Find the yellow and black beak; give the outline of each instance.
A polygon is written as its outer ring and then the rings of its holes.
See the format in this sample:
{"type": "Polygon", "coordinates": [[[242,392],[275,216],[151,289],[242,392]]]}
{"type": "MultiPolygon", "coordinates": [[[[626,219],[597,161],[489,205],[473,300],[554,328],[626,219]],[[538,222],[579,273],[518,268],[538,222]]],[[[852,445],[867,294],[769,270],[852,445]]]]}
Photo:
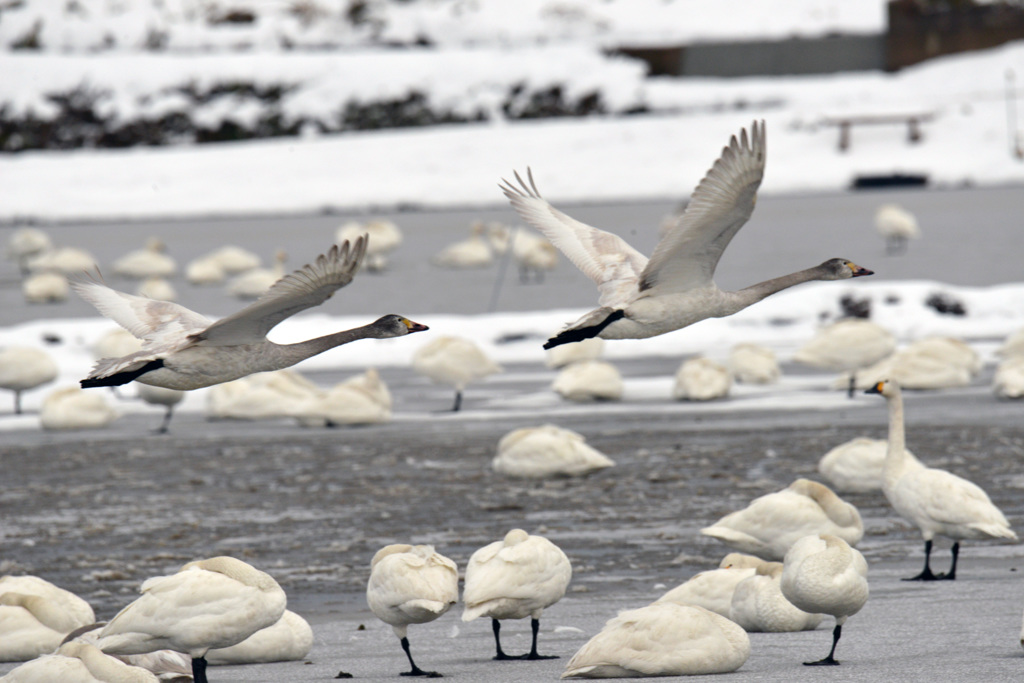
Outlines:
{"type": "Polygon", "coordinates": [[[425,331],[429,330],[428,326],[420,324],[405,318],[403,318],[403,321],[408,328],[410,334],[411,333],[425,331]]]}
{"type": "Polygon", "coordinates": [[[877,382],[872,386],[865,391],[866,394],[881,394],[885,383],[883,382],[877,382]]]}
{"type": "Polygon", "coordinates": [[[874,271],[861,267],[851,262],[847,264],[853,273],[852,277],[866,276],[874,274],[874,271]]]}

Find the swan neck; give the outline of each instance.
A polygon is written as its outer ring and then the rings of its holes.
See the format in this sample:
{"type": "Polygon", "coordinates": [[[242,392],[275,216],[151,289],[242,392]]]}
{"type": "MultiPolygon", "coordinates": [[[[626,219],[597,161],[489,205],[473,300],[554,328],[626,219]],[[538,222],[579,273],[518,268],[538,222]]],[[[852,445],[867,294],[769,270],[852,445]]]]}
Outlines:
{"type": "Polygon", "coordinates": [[[334,348],[338,346],[362,339],[369,338],[380,338],[380,335],[371,324],[326,335],[294,344],[278,345],[282,358],[287,363],[279,367],[288,367],[296,363],[334,348]]]}
{"type": "Polygon", "coordinates": [[[904,408],[901,390],[897,387],[891,387],[891,396],[888,396],[889,424],[888,449],[886,459],[886,470],[893,469],[902,465],[906,458],[904,408]]]}
{"type": "Polygon", "coordinates": [[[824,274],[820,267],[814,267],[767,280],[732,293],[731,294],[736,306],[735,310],[738,311],[760,301],[773,294],[796,285],[811,281],[824,279],[824,274]]]}

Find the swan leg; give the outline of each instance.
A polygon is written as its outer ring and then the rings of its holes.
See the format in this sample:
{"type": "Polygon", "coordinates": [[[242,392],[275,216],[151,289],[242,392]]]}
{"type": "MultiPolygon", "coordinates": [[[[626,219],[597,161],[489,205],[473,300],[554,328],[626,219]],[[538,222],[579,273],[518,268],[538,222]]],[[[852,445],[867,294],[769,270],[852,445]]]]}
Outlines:
{"type": "Polygon", "coordinates": [[[161,434],[165,434],[168,432],[168,428],[172,418],[173,406],[168,406],[164,417],[160,427],[154,433],[161,434]]]}
{"type": "Polygon", "coordinates": [[[14,414],[19,415],[22,413],[21,400],[21,390],[14,390],[14,414]]]}
{"type": "Polygon", "coordinates": [[[530,652],[522,658],[529,660],[534,660],[555,659],[560,658],[556,655],[543,656],[538,654],[537,649],[537,644],[539,629],[539,619],[531,618],[532,643],[530,652]]]}
{"type": "Polygon", "coordinates": [[[956,576],[956,572],[959,550],[959,543],[958,541],[953,544],[951,551],[952,555],[952,562],[950,570],[947,573],[939,575],[935,578],[942,580],[955,580],[956,576]]]}
{"type": "MultiPolygon", "coordinates": [[[[930,539],[925,542],[925,565],[922,571],[917,576],[901,579],[905,581],[933,581],[940,578],[933,574],[930,568],[930,556],[932,548],[932,542],[930,539]]],[[[954,573],[955,571],[955,561],[954,563],[954,573]]]]}
{"type": "Polygon", "coordinates": [[[419,676],[435,678],[442,677],[444,676],[436,671],[430,672],[419,669],[414,662],[411,654],[409,642],[407,637],[402,637],[400,643],[409,661],[412,670],[408,672],[402,672],[400,676],[419,676]]]}
{"type": "Polygon", "coordinates": [[[461,409],[462,397],[462,389],[457,389],[456,391],[454,404],[450,412],[457,412],[461,409]]]}
{"type": "Polygon", "coordinates": [[[524,656],[511,656],[506,654],[502,649],[500,642],[500,624],[499,620],[492,618],[492,630],[495,638],[496,648],[496,654],[493,660],[501,660],[520,659],[524,656]]]}
{"type": "Polygon", "coordinates": [[[192,671],[194,683],[209,683],[206,674],[207,662],[204,657],[194,657],[192,660],[192,671]]]}
{"type": "Polygon", "coordinates": [[[848,388],[848,398],[852,399],[854,397],[856,381],[856,370],[851,370],[848,388]]]}
{"type": "Polygon", "coordinates": [[[838,665],[841,663],[833,657],[834,655],[836,647],[841,635],[841,625],[837,624],[833,631],[833,640],[831,650],[827,657],[821,660],[810,662],[804,662],[804,665],[811,666],[834,665],[838,665]]]}

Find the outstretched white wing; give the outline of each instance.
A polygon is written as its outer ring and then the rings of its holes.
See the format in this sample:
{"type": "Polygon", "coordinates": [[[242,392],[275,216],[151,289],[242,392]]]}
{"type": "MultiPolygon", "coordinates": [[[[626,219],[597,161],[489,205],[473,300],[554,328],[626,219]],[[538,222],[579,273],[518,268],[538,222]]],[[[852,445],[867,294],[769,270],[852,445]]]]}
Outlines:
{"type": "Polygon", "coordinates": [[[748,220],[754,209],[757,190],[762,180],[765,164],[765,130],[763,121],[753,123],[749,139],[745,128],[741,131],[739,141],[735,135],[694,191],[686,210],[678,222],[658,244],[641,276],[639,290],[655,290],[653,294],[680,292],[710,284],[723,251],[737,232],[748,220]]]}
{"type": "Polygon", "coordinates": [[[540,196],[532,177],[532,172],[528,169],[529,185],[515,172],[518,188],[505,179],[499,186],[521,218],[542,233],[574,263],[583,273],[597,284],[600,295],[600,305],[615,308],[626,304],[636,295],[640,276],[647,263],[647,258],[618,236],[598,229],[576,220],[556,209],[540,196]]]}
{"type": "Polygon", "coordinates": [[[118,323],[136,337],[143,340],[143,350],[159,347],[168,347],[183,343],[192,335],[202,331],[211,325],[211,320],[178,304],[136,296],[114,290],[97,281],[80,281],[71,281],[72,286],[82,299],[92,304],[100,313],[118,323]]]}
{"type": "Polygon", "coordinates": [[[351,282],[366,251],[367,237],[363,234],[351,247],[347,240],[340,245],[335,245],[326,253],[321,255],[312,263],[281,278],[261,297],[249,306],[220,320],[192,336],[192,340],[203,345],[227,346],[264,341],[267,333],[280,322],[301,311],[321,304],[330,298],[335,291],[351,282]]]}

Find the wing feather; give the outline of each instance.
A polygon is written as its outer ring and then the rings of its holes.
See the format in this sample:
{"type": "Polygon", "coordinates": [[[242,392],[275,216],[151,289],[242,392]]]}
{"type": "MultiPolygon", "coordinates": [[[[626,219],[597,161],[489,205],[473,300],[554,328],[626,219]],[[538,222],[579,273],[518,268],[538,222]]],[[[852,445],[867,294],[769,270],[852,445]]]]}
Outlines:
{"type": "Polygon", "coordinates": [[[556,209],[541,197],[532,176],[532,171],[528,169],[528,185],[516,171],[515,177],[519,187],[504,179],[499,186],[519,216],[543,234],[575,264],[583,273],[597,284],[600,295],[600,305],[614,308],[624,305],[636,294],[640,276],[647,263],[647,258],[617,235],[598,229],[576,220],[556,209]]]}
{"type": "Polygon", "coordinates": [[[749,139],[746,129],[741,130],[739,140],[735,135],[694,191],[687,209],[677,223],[659,243],[642,273],[639,287],[641,291],[656,289],[656,294],[685,291],[710,284],[721,255],[735,235],[751,216],[756,202],[756,194],[763,177],[766,155],[764,121],[753,123],[749,139]]]}
{"type": "Polygon", "coordinates": [[[333,293],[351,282],[366,252],[367,236],[363,235],[352,245],[346,240],[340,245],[334,245],[312,263],[281,278],[261,297],[251,305],[214,323],[193,337],[200,344],[221,346],[251,343],[263,341],[270,330],[282,321],[303,310],[320,305],[331,297],[333,293]]]}

